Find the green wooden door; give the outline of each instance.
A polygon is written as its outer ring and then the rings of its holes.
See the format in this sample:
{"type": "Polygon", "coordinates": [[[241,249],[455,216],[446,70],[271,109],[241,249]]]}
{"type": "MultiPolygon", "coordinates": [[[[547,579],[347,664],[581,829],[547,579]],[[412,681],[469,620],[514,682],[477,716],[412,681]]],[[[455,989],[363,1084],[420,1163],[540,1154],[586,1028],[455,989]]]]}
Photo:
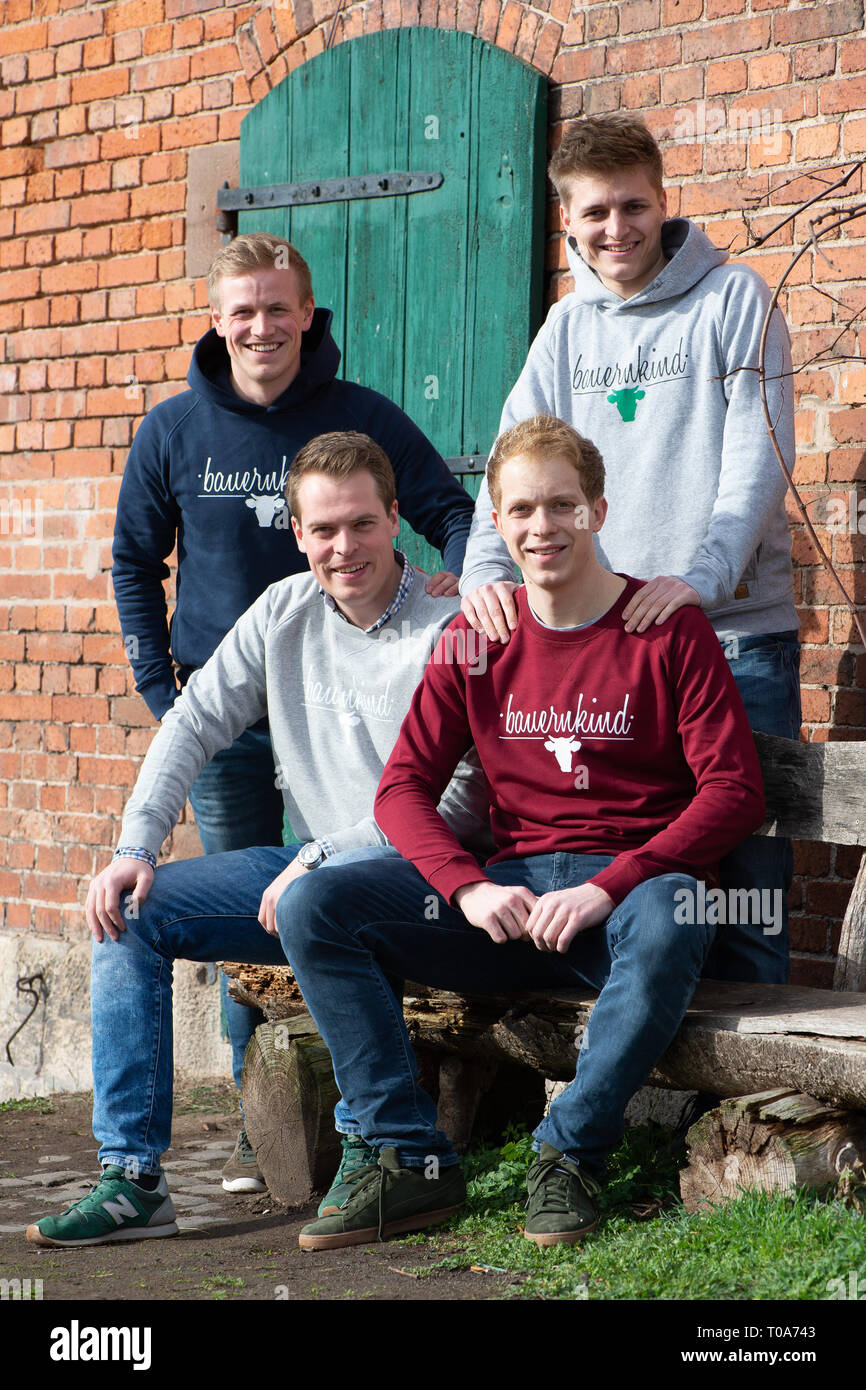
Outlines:
{"type": "MultiPolygon", "coordinates": [[[[250,186],[397,171],[431,170],[444,175],[439,189],[411,195],[240,214],[240,231],[265,230],[291,239],[311,265],[316,302],[334,310],[333,333],[343,355],[342,375],[385,393],[411,416],[446,458],[487,454],[495,436],[503,402],[518,374],[542,315],[547,85],[542,75],[505,52],[469,34],[423,28],[384,31],[335,47],[293,72],[243,119],[241,134],[241,185],[250,186]]],[[[400,537],[415,564],[437,567],[439,558],[410,534],[400,537]]],[[[470,491],[478,490],[474,474],[469,474],[470,491]]]]}

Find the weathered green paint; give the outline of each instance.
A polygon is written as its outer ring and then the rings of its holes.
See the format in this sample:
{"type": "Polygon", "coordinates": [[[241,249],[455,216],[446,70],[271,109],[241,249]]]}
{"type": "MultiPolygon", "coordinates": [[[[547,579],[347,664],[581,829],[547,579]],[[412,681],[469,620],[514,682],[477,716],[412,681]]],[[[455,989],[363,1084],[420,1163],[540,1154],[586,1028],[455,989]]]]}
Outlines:
{"type": "MultiPolygon", "coordinates": [[[[294,71],[243,119],[241,139],[241,184],[252,184],[409,170],[439,170],[445,175],[441,189],[409,196],[240,214],[240,231],[267,230],[289,236],[311,264],[317,302],[334,309],[334,336],[343,354],[342,374],[383,392],[407,411],[445,457],[487,452],[496,434],[502,404],[521,368],[542,313],[547,87],[543,76],[510,55],[467,33],[414,28],[389,30],[336,46],[294,71]]],[[[442,562],[405,527],[400,540],[415,563],[436,569],[442,562]]],[[[466,476],[470,491],[477,491],[477,476],[466,476]]]]}

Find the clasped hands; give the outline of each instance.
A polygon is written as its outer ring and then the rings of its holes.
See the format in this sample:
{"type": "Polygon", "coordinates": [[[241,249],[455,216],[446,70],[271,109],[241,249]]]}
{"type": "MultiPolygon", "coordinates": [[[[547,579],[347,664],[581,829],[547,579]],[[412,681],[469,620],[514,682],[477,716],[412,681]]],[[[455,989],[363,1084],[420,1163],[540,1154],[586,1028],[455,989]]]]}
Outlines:
{"type": "Polygon", "coordinates": [[[501,886],[484,879],[464,886],[454,894],[454,903],[471,924],[484,930],[497,945],[514,940],[531,941],[539,950],[566,953],[578,933],[605,922],[615,904],[605,891],[591,883],[546,893],[537,898],[528,888],[520,886],[501,886]]]}

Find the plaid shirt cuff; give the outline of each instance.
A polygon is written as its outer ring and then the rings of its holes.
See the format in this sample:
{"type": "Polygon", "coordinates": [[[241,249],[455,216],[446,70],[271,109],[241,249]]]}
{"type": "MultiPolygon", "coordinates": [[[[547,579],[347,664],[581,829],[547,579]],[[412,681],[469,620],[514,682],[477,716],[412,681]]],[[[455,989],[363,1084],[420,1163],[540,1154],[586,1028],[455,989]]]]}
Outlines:
{"type": "Polygon", "coordinates": [[[113,860],[122,857],[129,857],[141,860],[149,864],[151,868],[156,868],[156,856],[151,852],[145,848],[137,847],[120,846],[114,851],[113,860]]]}

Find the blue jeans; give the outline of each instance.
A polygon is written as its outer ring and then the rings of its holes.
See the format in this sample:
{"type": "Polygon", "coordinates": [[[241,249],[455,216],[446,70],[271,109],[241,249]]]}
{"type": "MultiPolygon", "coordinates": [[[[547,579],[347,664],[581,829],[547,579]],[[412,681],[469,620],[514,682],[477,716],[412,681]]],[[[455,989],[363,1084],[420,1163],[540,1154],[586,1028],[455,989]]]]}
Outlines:
{"type": "MultiPolygon", "coordinates": [[[[789,839],[751,835],[720,863],[720,881],[723,891],[736,888],[766,890],[780,896],[769,901],[778,904],[781,912],[770,920],[721,926],[704,974],[710,978],[748,982],[787,983],[789,972],[789,941],[787,895],[793,876],[793,850],[789,839]]],[[[800,645],[795,631],[742,637],[730,641],[730,667],[744,703],[752,730],[798,740],[801,722],[801,703],[799,677],[800,645]]]]}
{"type": "MultiPolygon", "coordinates": [[[[258,964],[286,965],[286,959],[279,940],[264,931],[257,919],[262,893],[296,856],[299,846],[259,847],[168,864],[157,868],[149,895],[134,914],[128,894],[122,900],[126,928],[115,941],[92,942],[91,1005],[93,1023],[94,1129],[101,1163],[136,1164],[141,1173],[158,1173],[160,1157],[170,1143],[173,1084],[172,1016],[172,974],[174,958],[202,961],[229,959],[258,964]]],[[[304,878],[322,876],[364,857],[395,854],[392,850],[366,849],[335,856],[304,878]]],[[[289,886],[280,901],[286,912],[303,877],[289,886]]]]}
{"type": "MultiPolygon", "coordinates": [[[[437,1130],[434,1102],[418,1085],[416,1064],[394,982],[406,978],[436,987],[485,994],[589,985],[601,992],[582,1041],[575,1080],[553,1103],[535,1133],[536,1145],[546,1142],[598,1171],[622,1135],[624,1108],[676,1034],[701,972],[715,927],[677,923],[675,891],[697,891],[694,878],[667,874],[637,886],[601,926],[579,933],[566,954],[542,952],[526,941],[498,945],[437,894],[409,862],[398,860],[347,866],[299,881],[276,908],[280,937],[313,1018],[330,1051],[339,1087],[368,1144],[397,1148],[403,1166],[422,1168],[433,1155],[444,1165],[457,1160],[445,1135],[437,1130]]],[[[502,885],[526,885],[536,894],[582,884],[610,862],[610,857],[560,853],[505,861],[487,869],[490,879],[502,885]]]]}
{"type": "MultiPolygon", "coordinates": [[[[263,845],[282,845],[283,799],[276,785],[275,762],[268,728],[259,724],[243,732],[231,747],[217,753],[201,772],[189,795],[204,853],[211,855],[263,845]]],[[[265,1020],[261,1011],[239,1003],[228,994],[228,978],[220,971],[221,1000],[231,1045],[233,1078],[239,1090],[246,1048],[257,1026],[265,1020]]]]}

